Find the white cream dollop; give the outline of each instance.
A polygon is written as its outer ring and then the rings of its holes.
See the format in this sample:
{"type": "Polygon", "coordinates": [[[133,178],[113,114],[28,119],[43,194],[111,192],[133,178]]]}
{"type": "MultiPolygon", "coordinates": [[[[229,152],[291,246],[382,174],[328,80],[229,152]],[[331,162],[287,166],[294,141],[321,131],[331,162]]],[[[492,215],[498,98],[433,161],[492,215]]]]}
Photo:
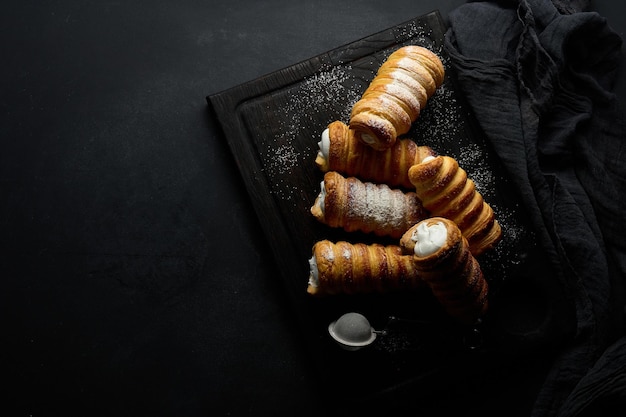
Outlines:
{"type": "Polygon", "coordinates": [[[319,156],[323,158],[324,160],[328,161],[330,144],[329,129],[327,128],[322,132],[321,136],[321,140],[318,143],[319,148],[318,155],[319,156]]]}
{"type": "Polygon", "coordinates": [[[436,158],[434,157],[436,156],[429,155],[427,156],[426,157],[422,159],[421,163],[426,163],[436,158]]]}
{"type": "Polygon", "coordinates": [[[427,224],[427,222],[423,222],[418,225],[412,236],[412,239],[415,243],[414,252],[417,256],[424,257],[433,254],[444,246],[447,240],[447,230],[445,225],[440,221],[433,224],[427,224]]]}
{"type": "Polygon", "coordinates": [[[319,285],[319,273],[315,256],[312,256],[309,260],[310,273],[309,276],[308,284],[316,289],[319,285]]]}
{"type": "Polygon", "coordinates": [[[321,181],[320,186],[320,192],[318,196],[315,201],[315,203],[319,208],[323,216],[325,213],[325,205],[324,205],[326,193],[324,181],[321,181]]]}
{"type": "Polygon", "coordinates": [[[367,144],[372,144],[376,142],[376,138],[375,136],[368,133],[362,133],[360,136],[361,139],[367,144]]]}

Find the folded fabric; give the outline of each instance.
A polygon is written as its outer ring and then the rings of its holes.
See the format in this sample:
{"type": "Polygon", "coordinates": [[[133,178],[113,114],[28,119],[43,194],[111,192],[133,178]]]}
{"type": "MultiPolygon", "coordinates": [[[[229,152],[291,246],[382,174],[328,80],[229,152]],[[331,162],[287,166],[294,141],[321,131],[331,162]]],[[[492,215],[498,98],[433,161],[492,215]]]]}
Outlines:
{"type": "Polygon", "coordinates": [[[476,2],[465,4],[450,13],[446,44],[459,84],[483,131],[505,166],[529,213],[534,227],[554,268],[554,277],[566,298],[572,303],[575,332],[556,360],[536,401],[534,416],[575,416],[601,409],[603,401],[626,403],[626,343],[624,338],[624,285],[626,281],[626,131],[622,112],[612,91],[621,59],[621,39],[599,14],[587,11],[587,1],[511,0],[496,2],[476,2]]]}

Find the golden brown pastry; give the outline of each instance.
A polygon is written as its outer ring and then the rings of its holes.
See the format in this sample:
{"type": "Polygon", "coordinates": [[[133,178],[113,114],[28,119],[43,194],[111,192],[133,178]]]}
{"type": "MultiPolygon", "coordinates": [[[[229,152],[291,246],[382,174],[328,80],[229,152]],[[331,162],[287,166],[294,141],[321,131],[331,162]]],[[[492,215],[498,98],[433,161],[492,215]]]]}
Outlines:
{"type": "Polygon", "coordinates": [[[473,256],[469,249],[468,243],[456,224],[451,220],[440,217],[434,217],[422,221],[410,228],[403,236],[399,242],[404,254],[412,254],[415,266],[421,279],[429,286],[433,294],[451,317],[465,324],[473,324],[488,310],[488,284],[484,277],[478,261],[473,256]]]}
{"type": "Polygon", "coordinates": [[[378,184],[367,182],[362,182],[354,177],[344,177],[335,171],[331,171],[326,173],[320,186],[321,190],[310,210],[314,217],[319,221],[331,227],[339,227],[348,232],[360,231],[366,233],[373,233],[378,236],[388,236],[399,239],[406,230],[420,220],[426,218],[427,214],[415,192],[404,192],[399,189],[393,189],[385,184],[378,184]]]}
{"type": "Polygon", "coordinates": [[[383,151],[377,151],[361,142],[355,135],[354,131],[341,121],[333,121],[322,134],[318,152],[315,162],[323,172],[336,171],[348,176],[358,177],[363,180],[386,184],[392,187],[414,188],[408,178],[408,169],[413,165],[419,162],[428,155],[435,156],[435,151],[427,146],[418,146],[412,139],[405,139],[397,140],[394,145],[383,151]]]}
{"type": "Polygon", "coordinates": [[[411,45],[402,47],[395,51],[383,62],[376,75],[360,99],[352,108],[349,124],[360,140],[377,150],[387,149],[395,143],[397,137],[409,131],[412,124],[418,117],[428,100],[443,82],[445,73],[444,67],[439,57],[434,53],[423,47],[411,45]]]}
{"type": "Polygon", "coordinates": [[[408,173],[417,195],[425,208],[434,216],[444,217],[452,220],[456,223],[467,240],[473,255],[477,256],[494,246],[500,240],[502,233],[501,228],[495,217],[492,209],[475,188],[474,182],[468,178],[466,173],[452,157],[439,155],[435,157],[426,157],[422,162],[411,167],[408,173]]]}
{"type": "Polygon", "coordinates": [[[414,264],[412,255],[403,255],[400,246],[394,245],[351,243],[344,241],[332,242],[328,240],[321,240],[314,244],[309,262],[310,272],[307,290],[308,294],[317,295],[381,293],[398,290],[414,290],[426,287],[419,278],[414,264]]]}

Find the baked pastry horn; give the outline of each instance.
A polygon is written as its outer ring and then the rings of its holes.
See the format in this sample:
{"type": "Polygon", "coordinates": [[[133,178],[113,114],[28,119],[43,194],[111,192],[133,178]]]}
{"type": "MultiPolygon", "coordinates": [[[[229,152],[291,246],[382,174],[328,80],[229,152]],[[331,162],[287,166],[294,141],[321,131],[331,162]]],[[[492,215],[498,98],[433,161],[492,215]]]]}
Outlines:
{"type": "Polygon", "coordinates": [[[322,240],[315,243],[312,249],[312,256],[309,260],[310,270],[307,292],[313,295],[353,294],[382,293],[399,290],[416,290],[420,288],[425,288],[425,284],[420,280],[411,255],[404,255],[400,246],[396,245],[384,245],[377,243],[370,244],[339,241],[335,243],[328,240],[322,240]]]}
{"type": "Polygon", "coordinates": [[[369,182],[363,182],[354,177],[344,177],[335,171],[330,171],[325,174],[320,186],[320,192],[310,210],[313,216],[319,221],[331,227],[342,228],[348,232],[360,231],[366,233],[373,233],[378,236],[388,236],[398,240],[406,230],[417,222],[428,216],[415,192],[405,192],[399,189],[393,189],[385,184],[377,184],[369,182]]]}
{"type": "Polygon", "coordinates": [[[426,157],[422,162],[411,167],[408,172],[409,178],[415,188],[416,193],[425,208],[434,216],[444,217],[454,221],[458,226],[464,237],[468,240],[471,252],[474,256],[478,256],[496,245],[501,238],[502,233],[501,228],[495,217],[493,210],[476,189],[473,181],[467,177],[466,171],[462,169],[454,158],[443,155],[433,157],[426,157]]]}
{"type": "Polygon", "coordinates": [[[408,178],[408,169],[413,165],[420,162],[424,158],[430,155],[435,156],[436,152],[428,146],[419,146],[412,140],[407,138],[398,140],[390,147],[383,151],[377,151],[361,142],[355,135],[355,131],[349,128],[347,124],[340,121],[333,121],[322,133],[317,156],[315,161],[322,172],[336,171],[348,176],[354,176],[363,180],[386,184],[393,187],[413,188],[408,178]]]}
{"type": "Polygon", "coordinates": [[[411,45],[402,47],[393,52],[383,63],[378,70],[375,76],[361,97],[352,108],[349,125],[355,131],[358,138],[375,149],[380,150],[386,149],[394,144],[397,137],[409,131],[412,124],[417,118],[429,99],[443,82],[445,74],[445,69],[439,57],[428,49],[420,46],[411,45]]]}
{"type": "Polygon", "coordinates": [[[488,284],[484,277],[478,261],[472,255],[467,241],[455,223],[451,220],[439,217],[434,217],[422,221],[413,226],[404,234],[400,241],[400,245],[404,253],[412,254],[415,267],[419,276],[430,288],[433,294],[449,315],[461,323],[472,325],[485,314],[488,308],[488,284]]]}

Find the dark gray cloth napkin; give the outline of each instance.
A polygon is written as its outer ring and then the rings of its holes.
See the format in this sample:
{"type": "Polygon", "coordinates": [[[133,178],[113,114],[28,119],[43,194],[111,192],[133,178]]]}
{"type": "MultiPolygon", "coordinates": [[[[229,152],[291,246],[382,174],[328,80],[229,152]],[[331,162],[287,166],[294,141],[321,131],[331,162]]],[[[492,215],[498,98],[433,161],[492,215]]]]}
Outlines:
{"type": "Polygon", "coordinates": [[[536,400],[533,415],[538,416],[567,416],[626,415],[626,338],[624,331],[624,286],[626,279],[626,141],[624,117],[612,92],[621,60],[622,40],[599,14],[588,11],[589,1],[510,0],[466,3],[450,13],[445,46],[458,76],[458,82],[487,138],[493,146],[518,189],[554,268],[553,276],[574,311],[571,318],[575,330],[563,346],[536,400]]]}

